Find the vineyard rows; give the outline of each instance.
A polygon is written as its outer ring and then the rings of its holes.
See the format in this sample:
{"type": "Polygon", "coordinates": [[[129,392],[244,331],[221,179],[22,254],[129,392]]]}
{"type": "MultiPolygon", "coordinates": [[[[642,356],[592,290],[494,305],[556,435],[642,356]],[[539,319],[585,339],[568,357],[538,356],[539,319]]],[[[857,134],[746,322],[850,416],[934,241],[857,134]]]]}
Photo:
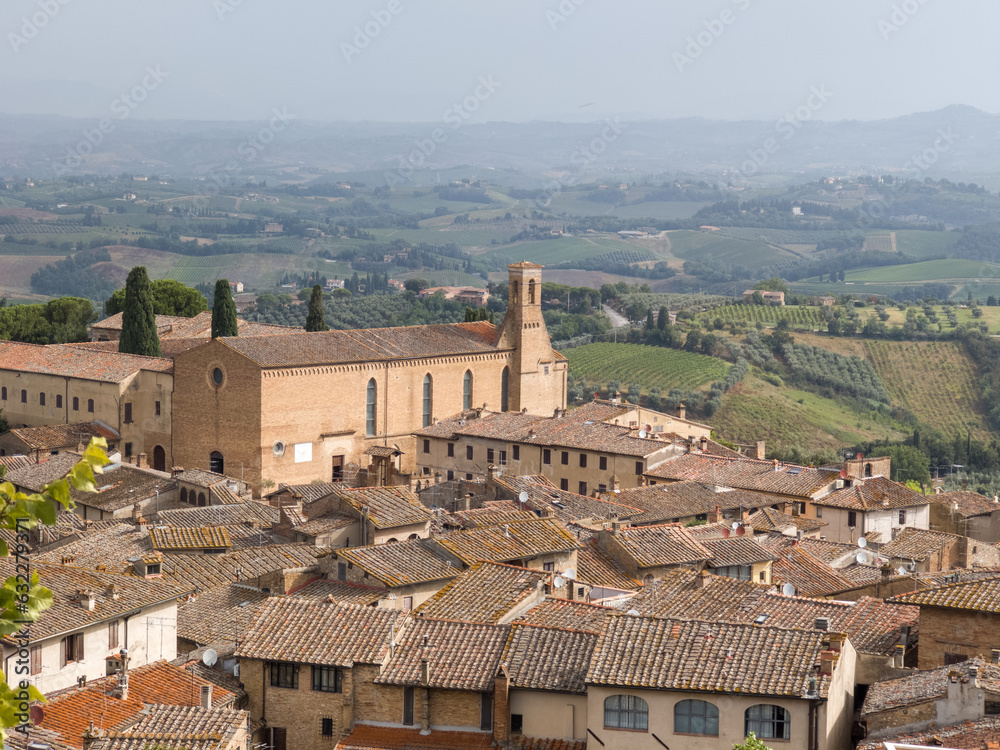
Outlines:
{"type": "Polygon", "coordinates": [[[987,440],[989,436],[984,423],[976,369],[959,344],[952,342],[893,342],[870,340],[865,342],[868,354],[893,399],[924,422],[933,425],[949,435],[963,435],[970,429],[974,438],[987,440]]]}
{"type": "Polygon", "coordinates": [[[733,321],[753,324],[759,321],[766,325],[775,325],[782,320],[786,320],[793,326],[803,326],[811,328],[825,328],[828,324],[818,307],[742,305],[729,305],[713,309],[697,316],[704,322],[720,318],[728,323],[733,321]]]}
{"type": "Polygon", "coordinates": [[[765,243],[779,245],[814,245],[823,240],[845,236],[844,232],[833,230],[793,230],[727,227],[723,227],[717,232],[720,235],[744,241],[765,243]]]}
{"type": "Polygon", "coordinates": [[[723,380],[729,367],[722,361],[712,357],[677,350],[633,344],[597,343],[568,350],[563,352],[569,361],[571,377],[584,379],[595,388],[613,380],[623,383],[638,383],[644,392],[648,392],[651,388],[658,387],[665,393],[672,389],[692,390],[709,383],[723,380]]]}
{"type": "Polygon", "coordinates": [[[61,234],[85,231],[86,227],[81,224],[70,222],[32,222],[20,221],[18,222],[0,224],[0,234],[20,235],[25,234],[61,234]]]}

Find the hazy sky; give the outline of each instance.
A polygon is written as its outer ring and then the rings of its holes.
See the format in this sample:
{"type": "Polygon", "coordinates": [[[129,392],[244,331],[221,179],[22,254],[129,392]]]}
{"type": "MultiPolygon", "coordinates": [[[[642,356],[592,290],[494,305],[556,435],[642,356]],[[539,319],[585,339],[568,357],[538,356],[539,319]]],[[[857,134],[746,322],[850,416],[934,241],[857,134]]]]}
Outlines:
{"type": "Polygon", "coordinates": [[[438,121],[448,116],[482,120],[595,119],[603,116],[652,117],[773,118],[808,102],[813,87],[830,93],[814,113],[820,119],[874,119],[962,104],[1000,113],[1000,53],[995,36],[1000,24],[1000,2],[989,0],[488,0],[4,0],[0,18],[0,111],[105,117],[133,87],[146,87],[131,113],[140,118],[262,119],[281,106],[299,118],[331,120],[438,121]]]}

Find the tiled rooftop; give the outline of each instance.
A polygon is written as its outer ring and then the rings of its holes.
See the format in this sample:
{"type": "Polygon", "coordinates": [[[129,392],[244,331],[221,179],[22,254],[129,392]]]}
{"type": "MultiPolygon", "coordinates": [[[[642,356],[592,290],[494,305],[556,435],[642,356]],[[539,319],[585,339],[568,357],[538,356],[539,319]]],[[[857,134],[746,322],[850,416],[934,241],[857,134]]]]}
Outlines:
{"type": "Polygon", "coordinates": [[[495,676],[512,626],[480,623],[473,623],[417,618],[405,628],[397,640],[396,653],[389,660],[377,683],[400,685],[421,685],[421,660],[427,659],[429,666],[429,686],[433,688],[487,692],[493,689],[495,676]]]}
{"type": "Polygon", "coordinates": [[[901,734],[876,740],[865,740],[858,745],[857,750],[883,750],[887,741],[906,746],[928,746],[952,748],[958,750],[993,750],[1000,742],[1000,716],[992,716],[980,720],[924,730],[920,732],[901,734]]]}
{"type": "Polygon", "coordinates": [[[914,507],[929,504],[930,498],[882,477],[875,477],[854,484],[850,487],[835,491],[814,502],[819,505],[865,511],[914,507]]]}
{"type": "Polygon", "coordinates": [[[364,512],[371,523],[378,528],[382,529],[426,522],[432,520],[432,514],[420,501],[417,495],[410,488],[396,487],[366,487],[353,489],[336,489],[337,495],[360,513],[364,512]]]}
{"type": "Polygon", "coordinates": [[[246,711],[239,711],[226,707],[205,710],[200,707],[152,705],[147,715],[137,723],[123,730],[103,733],[101,738],[94,743],[91,750],[148,750],[154,746],[157,750],[215,750],[226,747],[235,737],[240,728],[247,725],[248,716],[246,711]]]}
{"type": "Polygon", "coordinates": [[[165,358],[145,357],[114,352],[87,351],[64,345],[39,345],[0,341],[0,370],[45,374],[111,383],[117,383],[127,379],[141,369],[169,373],[173,372],[173,361],[165,358]]]}
{"type": "Polygon", "coordinates": [[[269,597],[266,593],[238,584],[230,584],[197,594],[192,601],[182,601],[178,608],[177,636],[200,645],[232,644],[246,631],[269,597]]]}
{"type": "Polygon", "coordinates": [[[775,560],[775,557],[766,550],[752,538],[744,536],[721,539],[704,540],[700,543],[708,549],[711,554],[709,565],[715,568],[730,566],[739,566],[775,560]]]}
{"type": "Polygon", "coordinates": [[[812,497],[839,478],[839,472],[834,470],[809,468],[788,464],[779,464],[775,468],[775,462],[744,458],[730,458],[701,454],[689,454],[667,461],[648,471],[646,475],[656,480],[684,481],[688,480],[725,487],[797,497],[812,497]]]}
{"type": "Polygon", "coordinates": [[[321,483],[301,485],[293,485],[279,484],[277,489],[266,495],[269,497],[287,492],[297,499],[305,503],[310,503],[325,497],[333,493],[342,484],[329,482],[331,483],[321,483]]]}
{"type": "Polygon", "coordinates": [[[356,330],[333,330],[325,332],[305,333],[293,336],[241,336],[216,339],[264,368],[278,368],[470,354],[496,351],[497,328],[488,322],[478,322],[356,330]]]}
{"type": "Polygon", "coordinates": [[[618,502],[640,508],[643,512],[630,520],[635,525],[647,525],[680,520],[688,517],[713,513],[718,509],[722,513],[731,513],[740,509],[752,509],[773,505],[778,501],[773,497],[745,491],[717,492],[705,485],[694,481],[682,481],[668,484],[660,484],[622,490],[615,498],[618,502]]]}
{"type": "Polygon", "coordinates": [[[229,548],[233,545],[226,530],[222,527],[160,527],[150,529],[151,542],[154,549],[164,551],[175,551],[229,548]]]}
{"type": "Polygon", "coordinates": [[[30,448],[40,450],[68,447],[74,448],[80,443],[86,445],[95,437],[117,442],[120,436],[116,431],[100,422],[91,422],[71,424],[18,428],[11,429],[10,433],[16,436],[30,448]]]}
{"type": "Polygon", "coordinates": [[[548,628],[557,628],[597,634],[603,631],[605,620],[617,611],[607,607],[576,601],[547,597],[545,600],[514,621],[516,623],[540,626],[548,628]]]}
{"type": "MultiPolygon", "coordinates": [[[[66,476],[73,467],[80,459],[80,455],[69,452],[59,454],[40,464],[30,463],[19,468],[8,469],[4,478],[4,482],[9,482],[30,492],[40,492],[50,483],[66,476]]],[[[100,475],[96,477],[100,483],[100,475]]]]}
{"type": "Polygon", "coordinates": [[[1000,613],[1000,576],[980,580],[947,584],[893,597],[887,601],[920,606],[928,606],[984,612],[1000,613]]]}
{"type": "Polygon", "coordinates": [[[198,486],[208,488],[221,482],[230,481],[236,481],[225,475],[201,469],[188,469],[174,474],[174,478],[179,481],[198,486]]]}
{"type": "MultiPolygon", "coordinates": [[[[37,557],[31,560],[32,573],[37,573],[41,584],[53,592],[53,604],[31,628],[32,638],[37,640],[72,631],[90,624],[112,619],[136,610],[171,601],[192,588],[183,589],[174,583],[137,578],[67,566],[42,564],[37,557]],[[78,591],[93,591],[96,599],[94,611],[88,612],[75,598],[78,591]]],[[[13,558],[2,558],[0,563],[3,579],[14,575],[15,564],[13,558]]]]}
{"type": "Polygon", "coordinates": [[[880,555],[894,559],[903,558],[918,561],[924,561],[943,548],[961,540],[962,536],[911,527],[906,527],[899,532],[896,537],[879,549],[880,555]]]}
{"type": "MultiPolygon", "coordinates": [[[[104,473],[96,476],[97,493],[81,492],[72,488],[71,496],[75,502],[106,512],[118,511],[150,498],[172,492],[176,487],[176,483],[165,475],[148,470],[140,469],[127,464],[105,466],[104,473]]],[[[161,500],[165,506],[167,502],[165,497],[161,500]]]]}
{"type": "Polygon", "coordinates": [[[807,533],[829,525],[825,521],[798,516],[792,516],[769,507],[764,507],[753,513],[747,518],[747,523],[755,532],[764,533],[773,531],[782,532],[789,530],[802,531],[807,533]]]}
{"type": "Polygon", "coordinates": [[[561,520],[567,523],[609,519],[614,518],[630,518],[639,514],[639,509],[622,504],[620,496],[612,495],[613,501],[585,496],[558,489],[545,476],[535,475],[522,476],[505,475],[494,480],[510,498],[519,498],[521,491],[528,493],[528,499],[524,507],[541,513],[551,511],[561,520]]]}
{"type": "MultiPolygon", "coordinates": [[[[116,676],[111,676],[88,682],[85,687],[75,687],[47,695],[49,701],[44,707],[44,717],[40,726],[59,733],[63,741],[74,747],[82,748],[82,735],[93,719],[95,726],[116,727],[139,716],[149,703],[178,706],[200,706],[200,686],[209,683],[182,668],[162,661],[129,670],[129,697],[125,700],[113,697],[108,693],[116,684],[116,676]]],[[[229,691],[216,685],[213,689],[213,706],[222,707],[232,704],[235,696],[229,691]]]]}
{"type": "Polygon", "coordinates": [[[334,550],[331,554],[350,562],[387,586],[399,586],[430,581],[445,581],[456,577],[460,571],[450,565],[422,539],[418,539],[361,547],[352,547],[334,550]]]}
{"type": "Polygon", "coordinates": [[[557,629],[514,623],[500,662],[507,666],[511,688],[576,693],[582,694],[586,692],[585,678],[599,636],[595,633],[557,629]]]}
{"type": "Polygon", "coordinates": [[[374,604],[387,595],[386,589],[347,582],[343,582],[329,579],[319,578],[310,581],[304,585],[286,592],[286,596],[319,602],[349,604],[369,606],[374,604]]]}
{"type": "Polygon", "coordinates": [[[798,594],[804,596],[826,596],[854,588],[856,584],[820,560],[814,557],[801,547],[794,546],[786,548],[778,553],[778,558],[772,565],[772,580],[776,583],[793,585],[798,594]]]}
{"type": "MultiPolygon", "coordinates": [[[[35,463],[33,459],[24,455],[7,455],[5,456],[0,456],[0,465],[6,468],[8,477],[11,472],[33,465],[35,463]]],[[[4,481],[10,481],[5,476],[4,481]]]]}
{"type": "Polygon", "coordinates": [[[162,510],[157,514],[161,523],[176,528],[186,528],[210,526],[227,526],[249,524],[267,528],[278,520],[279,512],[277,508],[261,503],[253,501],[235,504],[162,510]]]}
{"type": "MultiPolygon", "coordinates": [[[[204,311],[191,317],[156,315],[156,325],[161,342],[182,339],[208,339],[211,335],[212,311],[204,311]]],[[[237,318],[239,336],[255,336],[297,334],[304,333],[303,328],[260,323],[237,318]]],[[[123,327],[123,313],[116,313],[92,325],[93,329],[120,332],[123,327]]]]}
{"type": "Polygon", "coordinates": [[[357,662],[369,664],[379,663],[388,651],[390,640],[390,627],[398,627],[399,613],[393,610],[317,602],[293,598],[270,598],[242,639],[236,655],[243,658],[348,667],[357,662]]]}
{"type": "Polygon", "coordinates": [[[634,560],[639,568],[643,568],[694,563],[706,561],[711,557],[711,552],[705,545],[697,541],[686,528],[678,524],[664,524],[655,526],[623,527],[614,535],[615,539],[634,560]]]}
{"type": "MultiPolygon", "coordinates": [[[[653,618],[620,614],[610,618],[599,639],[587,677],[588,684],[672,690],[714,691],[755,695],[805,697],[823,648],[824,634],[817,632],[691,620],[653,618]]],[[[819,696],[826,697],[829,677],[818,680],[819,696]]]]}
{"type": "Polygon", "coordinates": [[[943,697],[947,695],[950,675],[956,673],[966,680],[970,681],[977,676],[982,687],[992,693],[1000,693],[1000,667],[985,662],[977,657],[960,663],[928,670],[922,670],[901,678],[876,682],[870,686],[861,711],[862,717],[878,712],[916,705],[943,697]]]}
{"type": "Polygon", "coordinates": [[[603,421],[628,414],[629,408],[595,403],[587,404],[567,412],[562,417],[547,417],[516,412],[484,412],[477,418],[470,418],[467,412],[444,420],[416,432],[417,436],[450,439],[462,437],[474,437],[556,448],[563,448],[637,457],[645,457],[667,449],[679,452],[681,448],[664,439],[638,437],[638,430],[625,425],[616,425],[603,421]]]}
{"type": "Polygon", "coordinates": [[[957,512],[966,517],[987,514],[1000,510],[1000,505],[992,498],[986,497],[977,493],[964,491],[942,493],[930,496],[931,502],[953,506],[957,505],[957,512]]]}
{"type": "Polygon", "coordinates": [[[537,557],[543,555],[569,551],[579,548],[580,543],[564,526],[555,519],[542,518],[537,520],[449,533],[437,536],[433,542],[451,553],[467,565],[483,560],[500,562],[537,557]]]}
{"type": "Polygon", "coordinates": [[[595,540],[591,539],[584,543],[577,553],[577,580],[596,586],[624,590],[638,589],[641,584],[608,555],[598,548],[595,540]]]}
{"type": "Polygon", "coordinates": [[[494,623],[502,621],[512,612],[524,607],[533,600],[540,600],[544,595],[544,585],[550,582],[552,574],[541,571],[488,562],[481,562],[474,565],[417,608],[416,614],[430,618],[494,623]]]}

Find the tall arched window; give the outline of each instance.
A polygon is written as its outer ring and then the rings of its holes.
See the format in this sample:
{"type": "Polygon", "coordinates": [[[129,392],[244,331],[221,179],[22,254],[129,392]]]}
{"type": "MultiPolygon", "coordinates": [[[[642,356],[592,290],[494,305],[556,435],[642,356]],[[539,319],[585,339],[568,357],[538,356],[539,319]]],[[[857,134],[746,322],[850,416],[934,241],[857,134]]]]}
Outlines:
{"type": "Polygon", "coordinates": [[[463,382],[463,410],[468,410],[472,408],[472,400],[473,376],[471,370],[467,370],[464,375],[463,382]]]}
{"type": "Polygon", "coordinates": [[[535,304],[536,300],[536,280],[532,279],[528,282],[529,296],[528,302],[531,304],[535,304]]]}
{"type": "Polygon", "coordinates": [[[750,707],[745,712],[745,729],[744,734],[748,736],[751,731],[760,739],[790,739],[790,714],[783,707],[767,704],[759,704],[750,707]]]}
{"type": "Polygon", "coordinates": [[[604,706],[604,727],[634,730],[648,730],[648,719],[649,707],[646,701],[636,696],[628,695],[612,695],[605,699],[604,706]]]}
{"type": "Polygon", "coordinates": [[[369,380],[367,387],[366,410],[366,436],[376,436],[376,403],[377,393],[376,380],[373,378],[369,380]]]}
{"type": "Polygon", "coordinates": [[[220,474],[224,474],[224,459],[222,453],[215,451],[210,454],[210,471],[220,474]]]}
{"type": "Polygon", "coordinates": [[[510,304],[514,305],[518,304],[518,281],[510,281],[510,304]]]}
{"type": "Polygon", "coordinates": [[[433,394],[432,389],[432,379],[430,374],[427,374],[423,381],[423,416],[422,423],[424,427],[430,426],[432,421],[433,394]]]}
{"type": "Polygon", "coordinates": [[[501,379],[500,412],[506,412],[509,408],[509,390],[510,372],[509,367],[505,367],[502,372],[501,379]]]}
{"type": "Polygon", "coordinates": [[[79,410],[79,398],[75,396],[74,396],[72,400],[72,408],[75,412],[79,410]]]}
{"type": "Polygon", "coordinates": [[[165,457],[165,451],[163,447],[159,445],[155,445],[153,452],[153,469],[159,471],[165,471],[165,466],[166,462],[165,457]]]}
{"type": "Polygon", "coordinates": [[[180,501],[186,504],[188,501],[188,490],[182,486],[180,493],[180,501]]]}
{"type": "Polygon", "coordinates": [[[718,708],[713,704],[700,700],[683,700],[674,705],[674,732],[679,733],[718,736],[719,732],[718,723],[718,708]]]}

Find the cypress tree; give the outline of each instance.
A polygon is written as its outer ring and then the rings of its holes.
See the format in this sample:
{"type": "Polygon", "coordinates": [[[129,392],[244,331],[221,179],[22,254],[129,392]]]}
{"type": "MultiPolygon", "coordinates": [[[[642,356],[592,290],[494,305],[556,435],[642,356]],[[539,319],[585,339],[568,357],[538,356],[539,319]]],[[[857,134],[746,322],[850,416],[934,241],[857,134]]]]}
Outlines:
{"type": "Polygon", "coordinates": [[[647,313],[647,317],[645,326],[646,330],[653,330],[655,326],[654,323],[654,316],[651,306],[647,313]]]}
{"type": "Polygon", "coordinates": [[[212,312],[212,338],[238,336],[238,324],[235,304],[232,295],[228,280],[220,278],[216,283],[214,294],[214,302],[212,312]]]}
{"type": "Polygon", "coordinates": [[[318,284],[313,286],[308,308],[305,330],[309,332],[328,331],[329,327],[325,322],[323,303],[323,296],[321,287],[318,284]]]}
{"type": "Polygon", "coordinates": [[[127,278],[123,316],[122,331],[119,341],[119,352],[147,356],[162,356],[156,325],[150,281],[145,267],[138,266],[131,269],[127,278]]]}

